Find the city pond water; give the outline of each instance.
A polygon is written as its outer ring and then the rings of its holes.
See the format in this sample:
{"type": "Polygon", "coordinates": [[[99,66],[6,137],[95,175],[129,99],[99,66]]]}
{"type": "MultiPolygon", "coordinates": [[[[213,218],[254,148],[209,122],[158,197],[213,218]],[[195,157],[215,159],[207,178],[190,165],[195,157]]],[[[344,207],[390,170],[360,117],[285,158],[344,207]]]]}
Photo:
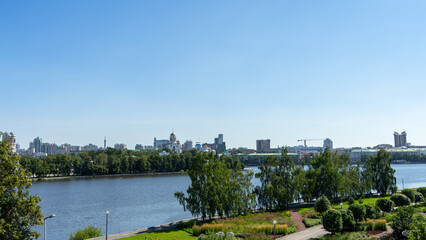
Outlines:
{"type": "MultiPolygon", "coordinates": [[[[101,228],[105,234],[106,217],[105,212],[109,210],[108,223],[108,234],[131,231],[178,220],[192,218],[190,212],[185,212],[174,196],[175,191],[185,191],[191,182],[187,175],[159,175],[155,176],[116,177],[104,178],[90,178],[34,182],[30,193],[39,195],[42,200],[40,204],[45,217],[55,213],[55,217],[47,220],[47,239],[69,239],[70,234],[89,225],[101,228]]],[[[426,186],[426,164],[396,164],[391,166],[396,170],[396,174],[398,188],[402,189],[404,183],[404,188],[413,188],[426,186]]],[[[252,183],[259,186],[260,180],[253,178],[252,183]]],[[[36,230],[43,234],[43,226],[37,226],[36,230]]],[[[250,167],[255,173],[260,170],[256,167],[250,167]]]]}

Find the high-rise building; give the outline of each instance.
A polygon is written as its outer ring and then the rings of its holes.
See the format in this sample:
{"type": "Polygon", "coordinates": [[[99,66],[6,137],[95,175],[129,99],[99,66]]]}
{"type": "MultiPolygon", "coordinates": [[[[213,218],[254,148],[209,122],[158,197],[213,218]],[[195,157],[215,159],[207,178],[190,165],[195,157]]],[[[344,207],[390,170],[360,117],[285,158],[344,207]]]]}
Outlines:
{"type": "Polygon", "coordinates": [[[223,140],[223,134],[218,134],[218,137],[214,139],[214,147],[217,153],[220,153],[226,150],[226,144],[223,140]]]}
{"type": "Polygon", "coordinates": [[[33,142],[34,152],[36,153],[38,153],[42,152],[42,139],[38,137],[34,139],[33,142]]]}
{"type": "Polygon", "coordinates": [[[407,144],[406,135],[407,135],[405,131],[403,133],[402,131],[400,135],[398,132],[394,132],[394,137],[395,147],[398,147],[407,146],[407,144]]]}
{"type": "Polygon", "coordinates": [[[169,141],[168,139],[164,139],[158,140],[155,138],[154,139],[154,143],[153,145],[154,149],[160,149],[167,148],[168,141],[169,141]]]}
{"type": "Polygon", "coordinates": [[[5,132],[2,137],[3,142],[5,139],[9,140],[10,145],[10,149],[11,153],[16,153],[16,136],[12,133],[14,132],[10,132],[10,133],[5,132]]]}
{"type": "Polygon", "coordinates": [[[136,144],[135,149],[136,150],[143,150],[143,145],[141,144],[136,144]]]}
{"type": "Polygon", "coordinates": [[[191,150],[193,148],[193,144],[191,140],[186,140],[183,145],[182,148],[182,150],[191,150]]]}
{"type": "Polygon", "coordinates": [[[324,149],[327,148],[329,148],[331,151],[333,148],[333,143],[331,139],[327,138],[323,141],[323,145],[324,149]]]}
{"type": "Polygon", "coordinates": [[[259,139],[261,140],[256,140],[256,151],[258,152],[265,151],[269,151],[271,149],[270,146],[270,139],[264,139],[266,140],[259,139]]]}
{"type": "Polygon", "coordinates": [[[114,145],[114,148],[120,150],[126,150],[127,149],[127,145],[122,143],[120,144],[119,145],[118,143],[114,145]]]}

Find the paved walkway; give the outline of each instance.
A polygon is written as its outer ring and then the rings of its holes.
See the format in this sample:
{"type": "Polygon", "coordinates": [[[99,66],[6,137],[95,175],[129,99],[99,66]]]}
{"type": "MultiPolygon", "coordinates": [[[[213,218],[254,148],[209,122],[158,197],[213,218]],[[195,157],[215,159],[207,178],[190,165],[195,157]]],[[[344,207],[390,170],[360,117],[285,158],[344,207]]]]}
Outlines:
{"type": "Polygon", "coordinates": [[[305,230],[288,235],[281,238],[277,238],[280,240],[307,240],[311,238],[317,238],[322,237],[327,234],[330,233],[324,229],[322,225],[316,225],[316,226],[309,228],[305,230]]]}

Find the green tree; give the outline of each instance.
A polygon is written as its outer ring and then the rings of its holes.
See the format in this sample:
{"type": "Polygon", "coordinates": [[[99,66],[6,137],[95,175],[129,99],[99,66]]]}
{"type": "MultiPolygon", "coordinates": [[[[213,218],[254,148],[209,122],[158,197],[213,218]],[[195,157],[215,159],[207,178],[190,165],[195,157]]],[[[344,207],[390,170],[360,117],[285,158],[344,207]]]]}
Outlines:
{"type": "Polygon", "coordinates": [[[265,161],[265,165],[259,167],[260,173],[256,174],[256,177],[260,178],[261,186],[256,188],[260,205],[264,206],[268,209],[272,208],[281,210],[286,209],[288,205],[294,201],[297,186],[294,182],[295,176],[295,165],[288,154],[287,148],[282,150],[281,157],[277,158],[273,157],[269,158],[265,161]]]}
{"type": "Polygon", "coordinates": [[[212,217],[217,214],[220,216],[227,215],[227,216],[239,214],[254,206],[254,199],[251,182],[252,173],[243,173],[238,170],[229,169],[225,163],[211,154],[207,154],[197,153],[192,163],[192,167],[188,170],[188,174],[191,180],[191,184],[186,191],[187,195],[182,192],[176,192],[175,196],[184,209],[190,211],[193,216],[212,217]]]}
{"type": "Polygon", "coordinates": [[[31,195],[29,191],[32,185],[29,177],[30,173],[26,172],[23,167],[19,164],[19,157],[15,154],[11,155],[9,141],[5,140],[0,142],[0,239],[23,239],[38,238],[39,234],[31,229],[32,226],[37,225],[42,225],[43,214],[39,205],[37,204],[42,200],[36,195],[31,195]]]}
{"type": "Polygon", "coordinates": [[[84,230],[79,229],[74,233],[70,234],[70,240],[83,240],[98,237],[102,236],[102,231],[100,227],[95,227],[91,225],[90,225],[83,229],[84,230]]]}
{"type": "Polygon", "coordinates": [[[388,191],[395,192],[396,188],[396,179],[394,176],[395,170],[391,167],[392,159],[388,153],[384,149],[380,149],[377,154],[377,155],[369,157],[366,162],[364,168],[367,176],[370,180],[372,184],[372,188],[382,195],[386,195],[388,191]]]}

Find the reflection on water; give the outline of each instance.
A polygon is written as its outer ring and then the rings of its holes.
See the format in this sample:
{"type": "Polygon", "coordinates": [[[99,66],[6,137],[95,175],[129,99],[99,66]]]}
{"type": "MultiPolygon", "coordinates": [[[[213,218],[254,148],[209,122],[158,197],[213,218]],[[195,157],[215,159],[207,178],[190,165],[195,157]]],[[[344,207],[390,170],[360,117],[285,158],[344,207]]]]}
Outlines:
{"type": "MultiPolygon", "coordinates": [[[[41,204],[44,215],[56,214],[56,217],[47,220],[47,235],[49,239],[68,239],[71,232],[81,229],[89,225],[100,227],[105,231],[105,211],[110,211],[108,230],[110,234],[114,233],[125,232],[192,217],[189,212],[185,212],[173,195],[177,191],[185,191],[190,183],[189,177],[184,175],[174,176],[115,177],[111,178],[95,178],[59,181],[37,182],[33,183],[32,193],[38,194],[42,200],[41,204]]],[[[426,186],[426,165],[402,165],[392,165],[396,171],[398,189],[402,189],[402,178],[406,188],[426,186]]],[[[260,185],[259,179],[252,179],[254,185],[260,185]]],[[[42,227],[38,227],[37,230],[42,233],[42,227]]],[[[254,172],[258,172],[258,168],[253,167],[254,172]]]]}

